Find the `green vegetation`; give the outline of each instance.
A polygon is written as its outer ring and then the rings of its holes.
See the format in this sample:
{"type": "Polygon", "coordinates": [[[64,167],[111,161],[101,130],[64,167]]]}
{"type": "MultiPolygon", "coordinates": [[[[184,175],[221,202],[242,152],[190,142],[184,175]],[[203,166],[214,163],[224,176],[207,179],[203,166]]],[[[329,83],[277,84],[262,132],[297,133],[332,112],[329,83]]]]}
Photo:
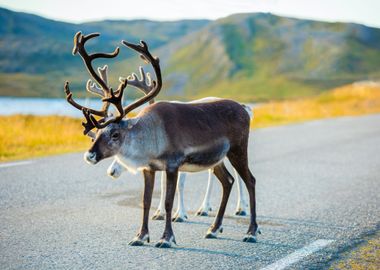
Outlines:
{"type": "MultiPolygon", "coordinates": [[[[158,22],[143,20],[95,22],[77,25],[48,20],[34,15],[14,12],[0,8],[0,95],[52,97],[63,97],[62,84],[67,80],[71,82],[72,90],[83,96],[85,83],[89,77],[80,58],[71,56],[72,39],[75,32],[80,30],[85,33],[96,32],[103,33],[100,39],[89,42],[88,50],[112,51],[120,42],[120,38],[135,42],[141,39],[146,40],[154,54],[160,56],[164,77],[164,88],[159,98],[190,99],[207,96],[227,97],[250,102],[290,99],[313,96],[332,88],[362,80],[380,80],[380,29],[354,24],[321,22],[288,18],[263,13],[241,14],[234,15],[212,22],[201,20],[169,22],[158,22]]],[[[135,54],[122,47],[119,57],[113,60],[96,62],[95,65],[109,64],[112,86],[117,82],[118,76],[125,76],[138,69],[141,63],[130,57],[135,54]]],[[[133,91],[131,96],[137,96],[133,91]]]]}
{"type": "Polygon", "coordinates": [[[380,78],[380,68],[376,63],[380,62],[380,30],[359,25],[317,22],[284,18],[268,14],[238,14],[213,22],[200,32],[194,33],[191,37],[192,42],[185,42],[171,57],[165,70],[167,74],[166,79],[172,85],[176,85],[176,74],[179,82],[186,76],[183,93],[188,97],[217,96],[238,99],[242,101],[261,101],[289,99],[304,97],[309,97],[335,87],[357,81],[370,79],[375,80],[380,78]],[[218,61],[223,62],[219,66],[218,61]]]}

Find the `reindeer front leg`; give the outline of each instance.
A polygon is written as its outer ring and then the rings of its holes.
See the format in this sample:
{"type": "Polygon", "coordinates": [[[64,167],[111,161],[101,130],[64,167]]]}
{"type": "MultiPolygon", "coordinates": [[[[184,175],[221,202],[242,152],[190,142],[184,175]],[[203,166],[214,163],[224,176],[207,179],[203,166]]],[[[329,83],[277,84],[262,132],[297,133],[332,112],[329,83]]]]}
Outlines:
{"type": "Polygon", "coordinates": [[[197,211],[196,214],[198,216],[208,216],[208,212],[212,210],[210,202],[211,193],[212,193],[214,179],[215,177],[211,169],[209,170],[208,171],[209,174],[207,188],[205,196],[201,206],[200,207],[197,211]]]}
{"type": "Polygon", "coordinates": [[[176,244],[174,234],[172,228],[172,211],[174,198],[176,189],[178,174],[178,169],[174,169],[176,170],[167,170],[166,173],[166,195],[165,202],[166,220],[165,229],[162,237],[158,243],[154,246],[161,248],[170,248],[173,242],[174,243],[176,244]]]}
{"type": "Polygon", "coordinates": [[[152,195],[154,186],[155,172],[153,171],[148,170],[144,170],[143,172],[144,176],[144,184],[143,207],[143,222],[140,231],[136,236],[129,244],[129,245],[134,246],[139,246],[144,245],[144,241],[150,242],[148,226],[149,215],[149,211],[151,206],[152,195]]]}
{"type": "Polygon", "coordinates": [[[186,178],[186,173],[182,173],[184,172],[180,173],[179,174],[177,186],[178,204],[178,208],[176,212],[173,217],[172,221],[177,222],[183,222],[188,219],[188,215],[187,217],[184,201],[184,186],[186,178]]]}
{"type": "Polygon", "coordinates": [[[122,172],[126,170],[118,161],[119,160],[115,159],[114,160],[110,166],[108,167],[107,172],[108,176],[112,177],[114,179],[119,178],[122,173],[122,172]]]}
{"type": "Polygon", "coordinates": [[[160,187],[161,185],[160,196],[160,201],[156,211],[153,216],[152,219],[155,220],[164,220],[164,203],[166,191],[166,175],[164,171],[162,171],[161,174],[160,187]]]}

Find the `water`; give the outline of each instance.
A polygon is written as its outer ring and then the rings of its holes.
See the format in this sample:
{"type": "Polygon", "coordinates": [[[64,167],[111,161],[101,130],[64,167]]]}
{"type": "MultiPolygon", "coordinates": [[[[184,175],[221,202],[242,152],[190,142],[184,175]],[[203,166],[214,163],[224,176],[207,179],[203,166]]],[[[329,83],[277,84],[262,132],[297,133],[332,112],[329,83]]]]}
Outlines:
{"type": "MultiPolygon", "coordinates": [[[[22,114],[43,115],[58,115],[76,117],[81,117],[83,116],[82,112],[73,107],[63,98],[30,98],[8,97],[0,97],[0,115],[22,114]]],[[[78,103],[84,106],[93,108],[100,109],[102,105],[101,99],[75,99],[77,103],[78,103]]]]}
{"type": "MultiPolygon", "coordinates": [[[[80,118],[83,117],[82,112],[72,106],[63,98],[30,98],[8,97],[0,97],[0,115],[24,114],[41,115],[58,115],[76,117],[80,118]]],[[[81,104],[81,105],[95,109],[100,109],[102,105],[101,99],[75,99],[77,103],[81,104]]],[[[252,108],[257,106],[259,104],[253,103],[254,104],[249,104],[252,108]]],[[[144,105],[137,109],[136,111],[146,106],[148,104],[144,104],[144,105]]],[[[131,100],[123,102],[127,104],[131,102],[131,100]]],[[[111,112],[114,111],[112,106],[111,112]]]]}

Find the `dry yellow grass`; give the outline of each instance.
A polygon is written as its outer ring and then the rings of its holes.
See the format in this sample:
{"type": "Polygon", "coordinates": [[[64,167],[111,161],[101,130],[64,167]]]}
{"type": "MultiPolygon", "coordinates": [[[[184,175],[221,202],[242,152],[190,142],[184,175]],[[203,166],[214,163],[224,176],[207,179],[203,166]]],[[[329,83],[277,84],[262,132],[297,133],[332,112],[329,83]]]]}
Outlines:
{"type": "MultiPolygon", "coordinates": [[[[0,116],[0,161],[6,161],[34,157],[78,151],[82,151],[87,148],[90,144],[88,137],[82,135],[82,131],[81,120],[67,117],[51,116],[29,116],[16,115],[12,116],[0,116]]],[[[255,117],[251,123],[253,128],[257,128],[298,122],[324,118],[353,115],[360,115],[380,112],[380,86],[376,84],[353,84],[330,91],[316,97],[302,100],[274,102],[267,103],[255,109],[255,117]]]]}
{"type": "Polygon", "coordinates": [[[0,161],[4,161],[41,156],[53,154],[57,154],[83,150],[89,143],[89,139],[82,134],[81,120],[67,117],[51,116],[36,116],[14,115],[12,116],[0,116],[0,161]]]}
{"type": "Polygon", "coordinates": [[[288,101],[272,102],[264,104],[254,110],[255,117],[252,122],[252,127],[257,128],[300,122],[311,120],[343,116],[351,116],[368,114],[380,112],[380,85],[373,83],[362,83],[360,84],[354,84],[341,87],[312,98],[298,100],[288,101]]]}
{"type": "Polygon", "coordinates": [[[356,270],[376,270],[380,269],[380,233],[376,233],[374,237],[365,244],[354,250],[346,253],[344,259],[340,261],[335,263],[330,269],[334,269],[341,270],[345,269],[356,270]]]}

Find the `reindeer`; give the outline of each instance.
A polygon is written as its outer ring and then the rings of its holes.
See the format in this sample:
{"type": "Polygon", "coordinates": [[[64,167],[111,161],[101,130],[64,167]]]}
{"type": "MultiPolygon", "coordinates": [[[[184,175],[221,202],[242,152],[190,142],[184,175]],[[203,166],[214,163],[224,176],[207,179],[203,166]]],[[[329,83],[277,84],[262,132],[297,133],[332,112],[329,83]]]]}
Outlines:
{"type": "MultiPolygon", "coordinates": [[[[132,86],[139,90],[146,95],[153,89],[151,77],[149,72],[145,73],[143,68],[140,65],[139,69],[140,77],[135,73],[127,77],[128,85],[132,86]]],[[[185,208],[183,197],[186,174],[180,172],[178,180],[178,208],[172,219],[175,222],[184,222],[188,217],[185,208]]],[[[212,210],[210,202],[212,188],[215,177],[213,174],[211,169],[209,169],[208,183],[204,199],[200,207],[196,213],[199,216],[208,216],[208,212],[212,210]]],[[[247,210],[248,204],[243,189],[243,182],[234,168],[234,173],[238,183],[237,194],[238,192],[238,200],[235,215],[244,216],[247,214],[247,210]]],[[[156,211],[151,219],[155,220],[164,220],[164,205],[166,186],[165,172],[161,172],[161,186],[160,201],[156,211]]],[[[114,179],[118,178],[126,169],[116,158],[114,160],[107,170],[107,174],[114,179]]],[[[105,98],[104,92],[97,85],[97,84],[88,79],[86,86],[86,90],[91,93],[105,98]]],[[[98,72],[100,77],[107,86],[108,84],[108,66],[104,64],[103,68],[98,68],[98,72]]],[[[197,103],[215,101],[220,99],[212,96],[188,102],[191,103],[197,103]]],[[[253,117],[252,110],[247,105],[241,104],[245,107],[251,118],[253,117]]],[[[126,79],[120,76],[118,81],[122,82],[126,79]]],[[[155,99],[151,99],[148,104],[153,104],[155,99]]]]}
{"type": "Polygon", "coordinates": [[[145,107],[136,117],[123,119],[128,113],[156,97],[162,88],[162,79],[159,59],[152,56],[146,43],[142,41],[138,45],[122,41],[124,45],[140,54],[141,58],[152,65],[157,80],[152,80],[153,89],[146,95],[126,106],[122,104],[124,91],[128,83],[127,79],[121,81],[116,91],[104,83],[92,66],[92,61],[99,58],[115,58],[119,52],[118,46],[113,53],[98,53],[88,54],[85,48],[85,42],[100,35],[96,33],[83,36],[79,31],[74,38],[73,54],[79,53],[91,75],[104,93],[102,110],[97,110],[85,107],[74,101],[67,81],[64,87],[67,101],[76,108],[82,110],[86,121],[83,125],[85,135],[96,128],[97,132],[92,134],[94,138],[92,146],[84,155],[84,159],[91,164],[96,164],[106,158],[113,157],[131,172],[142,171],[144,176],[143,215],[142,225],[136,237],[131,241],[129,245],[142,245],[145,241],[149,242],[149,231],[148,227],[149,215],[156,171],[166,171],[165,228],[162,236],[155,246],[161,248],[167,248],[176,243],[172,227],[172,208],[179,172],[196,172],[211,169],[223,186],[222,200],[216,217],[206,234],[205,238],[216,238],[221,229],[224,213],[234,179],[225,167],[223,160],[227,158],[242,178],[248,190],[250,205],[250,223],[243,241],[248,242],[256,242],[258,229],[256,218],[255,179],[248,167],[248,158],[247,153],[250,117],[246,110],[238,103],[231,100],[223,99],[211,102],[186,104],[187,103],[158,102],[145,107]],[[108,110],[111,103],[117,110],[118,116],[109,115],[108,110]],[[101,117],[98,121],[94,116],[101,117]]]}

